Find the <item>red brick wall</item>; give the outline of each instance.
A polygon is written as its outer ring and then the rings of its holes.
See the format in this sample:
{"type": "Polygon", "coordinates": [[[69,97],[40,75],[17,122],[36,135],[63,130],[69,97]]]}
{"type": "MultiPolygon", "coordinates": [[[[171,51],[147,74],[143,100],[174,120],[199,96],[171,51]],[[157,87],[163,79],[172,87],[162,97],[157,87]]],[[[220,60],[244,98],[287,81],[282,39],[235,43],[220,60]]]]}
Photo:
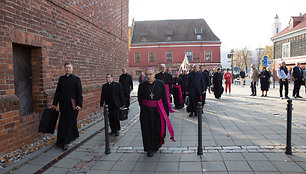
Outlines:
{"type": "Polygon", "coordinates": [[[128,54],[128,0],[65,1],[57,0],[8,0],[6,1],[0,1],[0,153],[10,151],[18,148],[20,144],[29,142],[38,135],[37,132],[39,121],[39,114],[41,114],[43,109],[51,104],[54,92],[59,76],[63,75],[64,71],[63,64],[70,61],[74,66],[74,73],[81,78],[83,88],[84,106],[79,115],[79,120],[89,114],[100,110],[98,106],[99,102],[101,85],[105,82],[105,77],[106,73],[110,72],[114,74],[116,81],[121,73],[121,68],[127,66],[128,54]],[[15,93],[14,87],[13,58],[13,49],[14,44],[25,46],[31,48],[32,87],[33,95],[34,113],[30,115],[19,117],[19,100],[15,93]]]}

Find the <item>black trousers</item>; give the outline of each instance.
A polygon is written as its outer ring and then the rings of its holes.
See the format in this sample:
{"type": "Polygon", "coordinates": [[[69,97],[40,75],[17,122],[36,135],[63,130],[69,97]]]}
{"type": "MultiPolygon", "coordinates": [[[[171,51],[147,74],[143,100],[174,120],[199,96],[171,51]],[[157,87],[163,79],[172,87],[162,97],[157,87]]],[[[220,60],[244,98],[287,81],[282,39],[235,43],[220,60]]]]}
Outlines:
{"type": "Polygon", "coordinates": [[[109,120],[110,124],[111,132],[115,132],[120,130],[121,129],[120,124],[119,116],[120,112],[118,107],[117,109],[117,107],[113,105],[109,105],[109,120]]]}
{"type": "Polygon", "coordinates": [[[256,80],[255,82],[251,82],[251,90],[253,95],[256,95],[256,80]]]}
{"type": "Polygon", "coordinates": [[[203,95],[202,93],[202,106],[204,106],[206,99],[206,91],[203,95]]]}
{"type": "Polygon", "coordinates": [[[130,105],[130,93],[124,93],[125,101],[125,105],[128,109],[130,105]]]}
{"type": "Polygon", "coordinates": [[[288,79],[287,79],[284,81],[280,80],[279,82],[280,86],[279,93],[280,91],[280,97],[284,97],[283,96],[282,90],[283,92],[283,86],[285,86],[285,97],[288,97],[288,79]]]}
{"type": "Polygon", "coordinates": [[[301,86],[303,81],[300,79],[296,80],[294,82],[293,96],[295,97],[300,96],[299,94],[300,88],[301,86]]]}
{"type": "Polygon", "coordinates": [[[190,112],[195,113],[196,113],[197,109],[197,103],[201,101],[200,98],[200,96],[198,95],[194,95],[196,96],[189,96],[190,98],[190,112]]]}

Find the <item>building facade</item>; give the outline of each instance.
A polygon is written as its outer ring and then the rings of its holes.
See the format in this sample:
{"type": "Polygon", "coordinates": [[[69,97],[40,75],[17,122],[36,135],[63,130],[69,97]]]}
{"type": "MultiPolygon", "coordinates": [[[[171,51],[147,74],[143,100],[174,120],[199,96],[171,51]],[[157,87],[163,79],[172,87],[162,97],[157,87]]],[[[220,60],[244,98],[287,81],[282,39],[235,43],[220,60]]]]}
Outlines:
{"type": "Polygon", "coordinates": [[[24,143],[30,143],[38,134],[38,126],[43,108],[50,107],[59,77],[64,74],[64,62],[71,62],[74,66],[74,73],[82,80],[84,102],[78,118],[80,120],[92,113],[101,111],[99,104],[101,86],[105,81],[105,73],[113,73],[117,81],[122,67],[128,66],[128,0],[97,0],[93,2],[78,1],[44,0],[8,0],[0,2],[0,77],[0,153],[11,151],[19,147],[24,143]]]}
{"type": "Polygon", "coordinates": [[[274,51],[274,75],[276,75],[276,70],[278,69],[279,65],[282,61],[285,61],[290,70],[294,67],[296,62],[300,62],[302,68],[305,68],[306,64],[306,12],[304,15],[300,14],[300,16],[294,16],[290,18],[289,24],[286,28],[274,36],[272,38],[273,45],[274,51]]]}
{"type": "Polygon", "coordinates": [[[129,53],[129,61],[130,73],[135,76],[140,74],[148,66],[158,69],[160,64],[165,64],[172,69],[173,72],[176,71],[183,61],[186,55],[190,63],[200,63],[206,65],[208,69],[221,66],[220,49],[221,44],[220,40],[213,32],[207,24],[204,19],[191,19],[187,20],[169,20],[147,21],[137,21],[132,24],[131,45],[129,53]]]}

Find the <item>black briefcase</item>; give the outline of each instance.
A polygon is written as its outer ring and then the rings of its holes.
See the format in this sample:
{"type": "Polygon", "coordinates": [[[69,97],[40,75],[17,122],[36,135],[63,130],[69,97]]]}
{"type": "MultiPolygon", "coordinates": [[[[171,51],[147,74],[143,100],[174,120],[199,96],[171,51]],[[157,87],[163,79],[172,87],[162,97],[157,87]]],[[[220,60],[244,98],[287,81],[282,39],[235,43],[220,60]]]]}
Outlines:
{"type": "Polygon", "coordinates": [[[49,108],[45,108],[47,109],[44,109],[40,122],[38,132],[45,133],[49,133],[53,134],[54,132],[58,117],[59,113],[59,112],[54,109],[49,108]]]}
{"type": "Polygon", "coordinates": [[[129,119],[128,118],[128,111],[129,109],[125,107],[121,108],[120,109],[119,120],[121,121],[129,119]]]}

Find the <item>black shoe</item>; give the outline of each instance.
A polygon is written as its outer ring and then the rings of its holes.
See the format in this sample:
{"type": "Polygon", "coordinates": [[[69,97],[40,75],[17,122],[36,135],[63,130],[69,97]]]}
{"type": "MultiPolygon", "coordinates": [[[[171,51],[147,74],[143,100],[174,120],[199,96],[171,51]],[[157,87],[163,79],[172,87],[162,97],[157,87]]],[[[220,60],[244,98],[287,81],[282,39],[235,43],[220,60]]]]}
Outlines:
{"type": "Polygon", "coordinates": [[[116,133],[114,132],[110,132],[109,135],[114,135],[116,133]]]}
{"type": "Polygon", "coordinates": [[[63,149],[65,152],[68,148],[68,145],[66,144],[63,145],[63,149]]]}
{"type": "Polygon", "coordinates": [[[192,117],[193,115],[192,111],[189,115],[189,117],[192,117]]]}
{"type": "Polygon", "coordinates": [[[286,99],[290,99],[287,95],[285,98],[286,99]]]}
{"type": "Polygon", "coordinates": [[[267,94],[265,94],[264,97],[267,97],[267,94]]]}
{"type": "Polygon", "coordinates": [[[149,157],[153,157],[153,153],[151,152],[147,152],[147,156],[149,157]]]}
{"type": "Polygon", "coordinates": [[[297,96],[294,98],[303,98],[301,96],[297,96]]]}
{"type": "Polygon", "coordinates": [[[116,131],[115,136],[119,136],[119,131],[116,131]]]}
{"type": "Polygon", "coordinates": [[[261,97],[264,97],[264,94],[262,94],[261,97]]]}

